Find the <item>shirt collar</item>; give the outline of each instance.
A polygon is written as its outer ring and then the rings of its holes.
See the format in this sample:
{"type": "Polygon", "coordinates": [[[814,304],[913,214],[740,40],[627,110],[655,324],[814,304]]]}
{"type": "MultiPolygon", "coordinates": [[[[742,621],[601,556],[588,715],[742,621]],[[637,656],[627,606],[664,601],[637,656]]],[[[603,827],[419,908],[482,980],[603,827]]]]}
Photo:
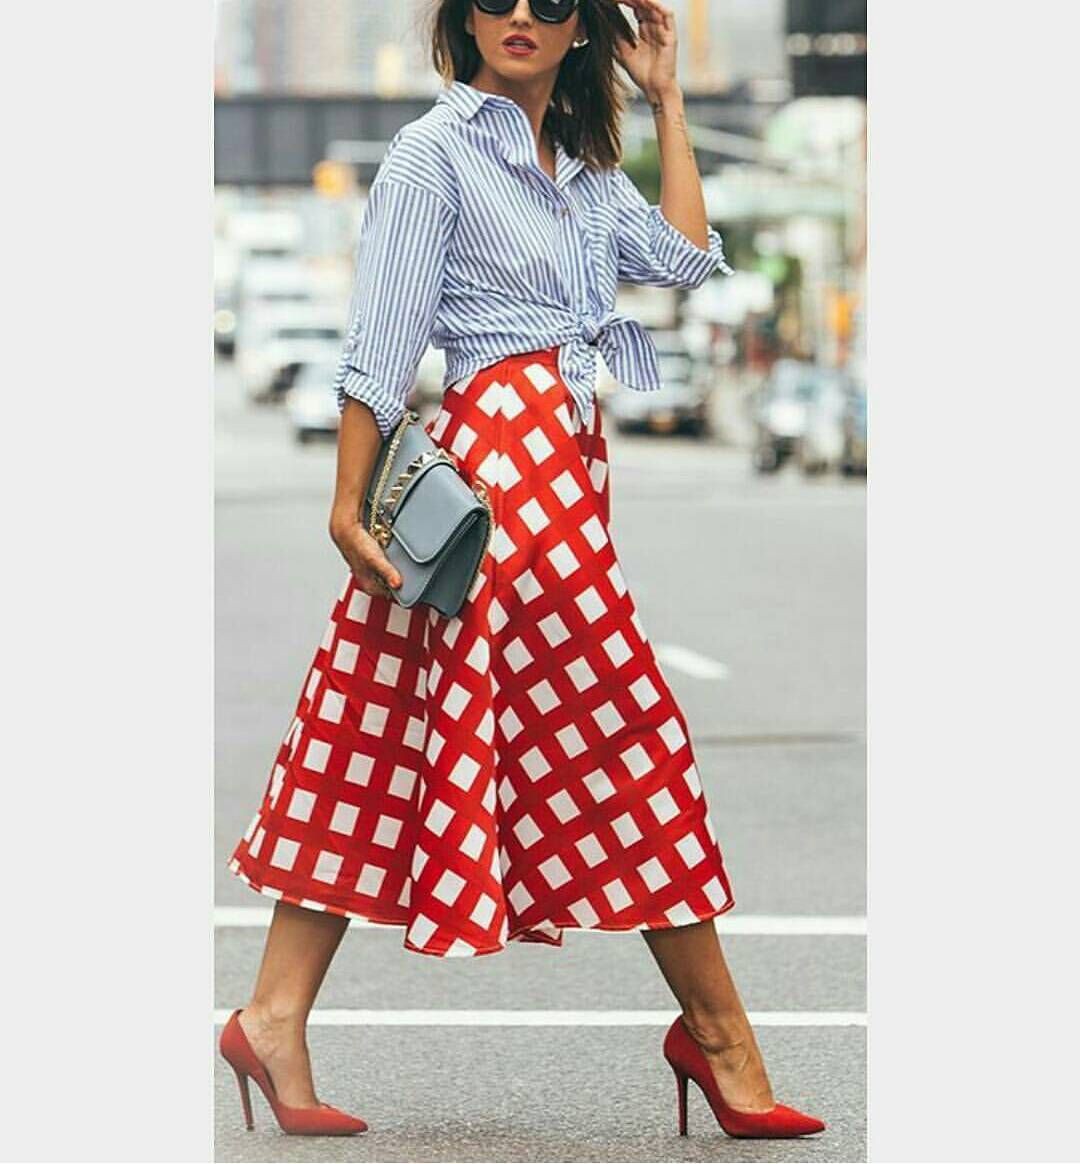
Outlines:
{"type": "Polygon", "coordinates": [[[454,80],[450,85],[442,88],[438,93],[435,99],[437,103],[445,103],[464,120],[470,120],[487,100],[497,104],[508,102],[510,100],[503,96],[482,91],[461,80],[454,80]]]}
{"type": "MultiPolygon", "coordinates": [[[[496,141],[504,157],[513,164],[524,165],[535,161],[535,146],[524,110],[513,98],[480,90],[461,80],[454,80],[450,85],[442,88],[435,98],[436,103],[445,103],[464,121],[471,121],[486,104],[493,109],[506,110],[525,121],[525,126],[500,117],[485,118],[485,129],[496,141]],[[527,136],[520,131],[527,128],[527,136]]],[[[555,179],[557,187],[564,187],[584,166],[583,159],[569,156],[559,140],[555,141],[556,169],[555,179]]]]}

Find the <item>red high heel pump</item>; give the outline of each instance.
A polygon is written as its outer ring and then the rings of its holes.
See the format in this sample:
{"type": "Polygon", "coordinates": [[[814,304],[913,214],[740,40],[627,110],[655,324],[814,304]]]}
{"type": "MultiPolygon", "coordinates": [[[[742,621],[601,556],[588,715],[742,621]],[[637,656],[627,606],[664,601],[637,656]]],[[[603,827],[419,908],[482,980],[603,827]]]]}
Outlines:
{"type": "Polygon", "coordinates": [[[298,1108],[286,1106],[279,1100],[268,1072],[254,1052],[239,1022],[240,1008],[233,1012],[222,1031],[218,1049],[237,1075],[247,1130],[252,1130],[254,1126],[248,1078],[254,1079],[269,1104],[280,1127],[286,1134],[303,1135],[347,1135],[366,1131],[368,1126],[363,1120],[349,1115],[325,1103],[316,1108],[298,1108]]]}
{"type": "Polygon", "coordinates": [[[688,1079],[692,1078],[702,1090],[720,1126],[727,1135],[739,1138],[787,1138],[816,1133],[825,1129],[825,1124],[818,1119],[781,1104],[776,1104],[769,1111],[758,1113],[742,1112],[732,1108],[723,1099],[708,1060],[679,1015],[670,1026],[663,1043],[664,1055],[674,1072],[677,1079],[679,1135],[687,1135],[687,1101],[688,1079]]]}

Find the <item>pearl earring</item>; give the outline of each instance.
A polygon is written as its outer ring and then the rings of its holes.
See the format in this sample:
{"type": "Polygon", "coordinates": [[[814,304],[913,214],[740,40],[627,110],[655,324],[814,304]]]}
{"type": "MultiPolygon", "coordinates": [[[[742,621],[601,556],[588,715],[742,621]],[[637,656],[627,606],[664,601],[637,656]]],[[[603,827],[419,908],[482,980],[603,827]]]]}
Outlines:
{"type": "Polygon", "coordinates": [[[589,43],[588,36],[583,41],[577,42],[572,42],[572,48],[579,48],[589,43]]]}

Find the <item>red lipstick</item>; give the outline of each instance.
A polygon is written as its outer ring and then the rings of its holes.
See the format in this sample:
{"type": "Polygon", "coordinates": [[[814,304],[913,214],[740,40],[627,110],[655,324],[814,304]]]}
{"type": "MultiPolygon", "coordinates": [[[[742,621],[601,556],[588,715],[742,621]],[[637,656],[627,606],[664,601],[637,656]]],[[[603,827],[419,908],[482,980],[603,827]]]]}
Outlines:
{"type": "Polygon", "coordinates": [[[511,34],[503,39],[502,44],[507,51],[515,55],[527,55],[537,49],[536,43],[529,37],[523,34],[511,34]]]}

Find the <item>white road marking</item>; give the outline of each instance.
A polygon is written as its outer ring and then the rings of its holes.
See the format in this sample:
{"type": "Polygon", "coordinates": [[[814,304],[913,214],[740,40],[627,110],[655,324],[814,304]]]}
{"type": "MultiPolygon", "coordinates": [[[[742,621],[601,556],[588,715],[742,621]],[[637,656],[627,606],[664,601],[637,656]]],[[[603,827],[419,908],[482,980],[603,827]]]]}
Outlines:
{"type": "MultiPolygon", "coordinates": [[[[674,1010],[590,1010],[570,1011],[548,1010],[330,1009],[313,1009],[307,1021],[311,1026],[529,1026],[533,1027],[594,1026],[668,1026],[674,1018],[674,1010]]],[[[854,1011],[762,1011],[747,1013],[752,1025],[762,1027],[866,1027],[867,1013],[854,1011]]],[[[227,1009],[214,1009],[214,1021],[220,1024],[226,1022],[233,1011],[227,1009]]]]}
{"type": "Polygon", "coordinates": [[[716,925],[721,934],[760,936],[766,935],[791,936],[867,936],[867,920],[865,916],[761,915],[748,915],[740,917],[733,915],[718,917],[716,925]]]}
{"type": "Polygon", "coordinates": [[[729,669],[722,663],[700,654],[688,648],[675,644],[656,643],[654,647],[654,652],[660,661],[695,678],[716,680],[728,678],[729,669]]]}
{"type": "MultiPolygon", "coordinates": [[[[721,915],[716,921],[717,928],[722,935],[756,936],[866,936],[866,918],[862,916],[770,915],[743,915],[721,915]]],[[[273,909],[258,907],[217,907],[214,911],[215,928],[267,928],[270,922],[273,909]]],[[[569,935],[608,936],[625,931],[568,928],[563,932],[569,935]]],[[[399,931],[400,927],[366,921],[362,919],[351,919],[350,927],[399,931]]]]}

